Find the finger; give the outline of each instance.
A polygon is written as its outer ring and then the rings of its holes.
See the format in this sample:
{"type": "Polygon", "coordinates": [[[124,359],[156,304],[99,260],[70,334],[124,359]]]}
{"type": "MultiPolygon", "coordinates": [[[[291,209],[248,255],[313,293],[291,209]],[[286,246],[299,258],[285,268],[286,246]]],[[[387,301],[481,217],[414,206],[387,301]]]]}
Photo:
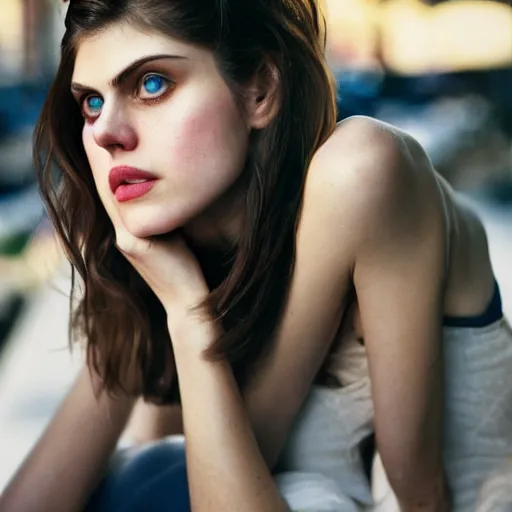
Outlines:
{"type": "Polygon", "coordinates": [[[115,231],[116,233],[116,246],[124,255],[132,259],[138,259],[147,256],[151,248],[151,240],[138,238],[129,233],[127,230],[121,227],[117,227],[115,231]]]}

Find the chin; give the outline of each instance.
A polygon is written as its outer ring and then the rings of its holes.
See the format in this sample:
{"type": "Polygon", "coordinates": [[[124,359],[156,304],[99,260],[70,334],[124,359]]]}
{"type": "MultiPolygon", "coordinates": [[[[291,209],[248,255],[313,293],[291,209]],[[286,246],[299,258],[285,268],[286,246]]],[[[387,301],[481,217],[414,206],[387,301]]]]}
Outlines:
{"type": "Polygon", "coordinates": [[[138,238],[149,238],[155,236],[167,234],[172,232],[181,227],[180,225],[172,224],[166,224],[165,226],[155,225],[154,223],[142,224],[140,222],[134,225],[126,225],[126,228],[130,234],[138,238]]]}
{"type": "Polygon", "coordinates": [[[133,236],[140,238],[148,238],[154,236],[162,235],[170,233],[184,226],[183,220],[180,218],[158,215],[144,216],[131,215],[123,218],[123,220],[126,230],[133,236]]]}

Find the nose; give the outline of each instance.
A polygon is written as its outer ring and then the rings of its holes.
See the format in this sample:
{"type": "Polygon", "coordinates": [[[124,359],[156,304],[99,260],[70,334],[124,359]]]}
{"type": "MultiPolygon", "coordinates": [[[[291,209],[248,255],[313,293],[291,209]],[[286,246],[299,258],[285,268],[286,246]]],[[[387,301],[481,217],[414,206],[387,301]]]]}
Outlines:
{"type": "Polygon", "coordinates": [[[112,153],[119,150],[124,151],[132,151],[137,147],[138,139],[135,129],[130,122],[129,117],[121,105],[117,104],[112,104],[109,106],[105,105],[100,116],[94,123],[93,134],[94,139],[97,145],[112,153]]]}

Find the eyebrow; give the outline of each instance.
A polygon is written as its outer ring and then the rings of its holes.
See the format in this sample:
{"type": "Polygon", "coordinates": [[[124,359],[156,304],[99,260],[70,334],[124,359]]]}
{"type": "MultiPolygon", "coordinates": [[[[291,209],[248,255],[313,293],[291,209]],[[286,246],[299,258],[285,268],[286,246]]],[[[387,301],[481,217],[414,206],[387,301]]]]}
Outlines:
{"type": "MultiPolygon", "coordinates": [[[[140,58],[133,62],[123,70],[114,78],[109,82],[109,86],[113,88],[120,88],[124,82],[128,79],[130,75],[143,65],[151,61],[163,59],[182,60],[186,60],[187,58],[183,56],[164,54],[159,54],[157,55],[151,55],[140,58]]],[[[81,84],[77,82],[73,82],[71,85],[71,91],[74,93],[91,90],[95,88],[81,84]]]]}

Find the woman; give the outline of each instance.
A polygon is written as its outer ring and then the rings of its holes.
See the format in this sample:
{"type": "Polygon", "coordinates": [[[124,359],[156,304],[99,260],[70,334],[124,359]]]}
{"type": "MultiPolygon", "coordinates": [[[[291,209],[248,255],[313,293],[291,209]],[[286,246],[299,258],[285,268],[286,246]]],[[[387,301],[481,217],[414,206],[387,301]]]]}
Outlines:
{"type": "MultiPolygon", "coordinates": [[[[61,64],[38,125],[35,148],[44,199],[84,290],[74,315],[74,327],[87,341],[88,363],[52,423],[2,497],[1,511],[82,510],[97,486],[138,397],[164,405],[181,400],[186,446],[186,466],[192,511],[287,511],[282,495],[292,475],[323,479],[340,491],[338,505],[350,511],[372,500],[359,449],[375,427],[377,447],[389,482],[403,511],[451,510],[471,510],[486,476],[499,469],[512,450],[511,414],[496,414],[511,404],[512,334],[502,315],[482,224],[432,168],[421,147],[405,133],[371,119],[351,118],[335,126],[335,91],[324,58],[323,22],[314,0],[123,0],[72,0],[67,14],[61,64]]],[[[167,509],[177,504],[169,486],[160,506],[167,509]]]]}

